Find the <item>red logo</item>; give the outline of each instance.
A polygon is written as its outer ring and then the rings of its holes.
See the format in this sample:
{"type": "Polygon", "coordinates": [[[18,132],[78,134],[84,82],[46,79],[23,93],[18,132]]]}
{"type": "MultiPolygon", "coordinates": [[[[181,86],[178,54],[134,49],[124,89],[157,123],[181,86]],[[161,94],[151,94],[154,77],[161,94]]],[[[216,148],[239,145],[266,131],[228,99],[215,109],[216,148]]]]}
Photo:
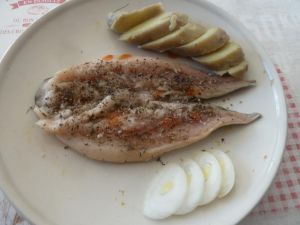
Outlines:
{"type": "Polygon", "coordinates": [[[64,0],[20,0],[14,3],[10,4],[12,8],[12,9],[16,9],[22,6],[27,5],[34,4],[47,3],[51,3],[60,4],[66,1],[64,0]]]}
{"type": "Polygon", "coordinates": [[[36,15],[40,14],[42,15],[48,12],[49,10],[49,8],[47,6],[43,5],[34,5],[32,6],[27,9],[27,13],[32,15],[36,15]]]}

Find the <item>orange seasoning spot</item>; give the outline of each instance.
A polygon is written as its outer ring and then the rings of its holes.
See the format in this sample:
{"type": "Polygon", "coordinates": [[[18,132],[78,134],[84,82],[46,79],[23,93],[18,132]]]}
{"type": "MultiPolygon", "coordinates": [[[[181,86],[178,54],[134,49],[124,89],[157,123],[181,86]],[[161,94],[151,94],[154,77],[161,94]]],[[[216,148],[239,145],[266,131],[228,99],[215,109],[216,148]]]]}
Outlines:
{"type": "Polygon", "coordinates": [[[194,121],[196,122],[200,120],[201,118],[199,113],[197,112],[192,111],[192,112],[189,113],[189,117],[194,121]]]}
{"type": "Polygon", "coordinates": [[[164,92],[165,91],[156,90],[154,93],[154,97],[157,98],[159,98],[163,96],[164,92]]]}
{"type": "Polygon", "coordinates": [[[127,53],[120,55],[118,59],[121,60],[127,59],[133,56],[130,54],[125,54],[127,53]]]}
{"type": "Polygon", "coordinates": [[[168,52],[167,55],[168,57],[174,59],[179,57],[179,56],[171,52],[168,52]]]}
{"type": "Polygon", "coordinates": [[[112,61],[112,60],[114,56],[112,55],[107,55],[101,58],[105,61],[112,61]]]}
{"type": "Polygon", "coordinates": [[[120,118],[117,116],[109,120],[109,122],[110,126],[114,127],[119,125],[120,123],[120,118]]]}
{"type": "Polygon", "coordinates": [[[120,113],[116,112],[111,113],[108,117],[108,122],[110,126],[115,127],[119,125],[120,125],[121,120],[120,115],[120,113]]]}
{"type": "Polygon", "coordinates": [[[165,117],[165,119],[164,117],[161,123],[161,126],[166,129],[169,129],[174,127],[180,123],[180,119],[178,118],[169,117],[165,117]]]}
{"type": "Polygon", "coordinates": [[[185,91],[188,96],[193,96],[197,95],[197,90],[195,88],[191,87],[190,87],[185,90],[185,91]]]}

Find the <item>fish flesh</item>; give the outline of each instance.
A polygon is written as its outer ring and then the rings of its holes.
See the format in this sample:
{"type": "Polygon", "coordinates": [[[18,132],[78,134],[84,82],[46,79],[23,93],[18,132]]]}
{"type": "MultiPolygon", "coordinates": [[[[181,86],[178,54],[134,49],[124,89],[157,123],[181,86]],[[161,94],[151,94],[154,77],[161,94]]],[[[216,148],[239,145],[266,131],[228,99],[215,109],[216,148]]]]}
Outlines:
{"type": "Polygon", "coordinates": [[[201,69],[194,69],[182,64],[146,57],[130,57],[123,60],[116,60],[108,61],[101,59],[75,66],[57,73],[52,77],[44,81],[36,93],[34,111],[39,118],[38,125],[47,132],[57,136],[65,144],[92,159],[121,163],[128,162],[148,161],[174,149],[189,145],[206,137],[215,130],[224,126],[236,124],[248,124],[261,116],[257,113],[245,114],[232,111],[216,106],[202,103],[202,99],[208,99],[224,95],[244,87],[255,85],[255,81],[246,81],[228,76],[219,76],[201,69]]]}

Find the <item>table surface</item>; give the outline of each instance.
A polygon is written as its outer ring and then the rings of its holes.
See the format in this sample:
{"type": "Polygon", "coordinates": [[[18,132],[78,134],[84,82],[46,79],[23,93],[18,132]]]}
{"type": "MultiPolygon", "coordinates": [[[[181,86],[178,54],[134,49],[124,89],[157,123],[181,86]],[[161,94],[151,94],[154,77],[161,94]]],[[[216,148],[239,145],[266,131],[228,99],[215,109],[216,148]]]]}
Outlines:
{"type": "MultiPolygon", "coordinates": [[[[300,85],[300,53],[300,0],[253,0],[249,1],[227,0],[209,0],[214,4],[223,9],[240,21],[251,31],[264,47],[271,59],[284,73],[285,82],[288,85],[289,93],[293,96],[294,112],[299,112],[300,98],[300,92],[297,90],[300,85]]],[[[239,225],[246,225],[255,224],[259,225],[280,224],[300,224],[300,201],[298,207],[292,208],[285,207],[283,211],[277,210],[272,213],[250,213],[239,225]]],[[[22,31],[15,31],[9,35],[1,35],[5,33],[1,28],[9,19],[13,21],[13,13],[9,9],[16,6],[17,0],[2,0],[0,4],[0,57],[9,46],[22,31]],[[9,5],[15,3],[15,6],[9,5]],[[7,11],[3,11],[4,7],[7,11]]],[[[0,191],[0,225],[12,225],[19,224],[28,225],[29,223],[21,218],[0,191]]],[[[300,194],[300,173],[296,173],[299,184],[293,186],[295,194],[300,194]]],[[[299,167],[300,153],[297,154],[295,159],[299,167]]],[[[59,4],[52,4],[52,5],[43,9],[47,10],[53,8],[59,4]]],[[[27,24],[23,24],[24,28],[31,23],[32,18],[27,24]]],[[[57,0],[57,3],[63,2],[63,0],[57,0]]],[[[297,202],[300,199],[296,198],[297,202]]]]}

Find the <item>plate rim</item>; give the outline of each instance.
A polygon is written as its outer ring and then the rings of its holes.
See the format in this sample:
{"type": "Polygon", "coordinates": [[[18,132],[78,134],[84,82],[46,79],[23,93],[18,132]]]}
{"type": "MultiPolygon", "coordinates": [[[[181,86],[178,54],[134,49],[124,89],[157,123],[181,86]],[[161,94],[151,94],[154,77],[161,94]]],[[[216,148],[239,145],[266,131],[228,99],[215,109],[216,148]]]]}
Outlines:
{"type": "MultiPolygon", "coordinates": [[[[272,183],[279,168],[285,147],[287,135],[287,113],[285,95],[277,72],[274,65],[260,43],[248,29],[237,19],[218,6],[206,0],[188,0],[188,2],[193,2],[199,4],[212,12],[219,14],[222,17],[232,24],[244,34],[248,36],[247,40],[253,45],[256,52],[260,57],[267,75],[272,85],[273,96],[280,107],[276,109],[276,116],[280,119],[278,133],[278,137],[275,144],[275,148],[274,152],[279,152],[272,155],[272,162],[270,166],[269,176],[265,180],[263,184],[257,192],[258,197],[252,199],[248,202],[247,207],[241,208],[240,216],[233,220],[233,224],[236,224],[246,217],[259,202],[265,194],[272,183]]],[[[7,63],[13,59],[13,56],[18,49],[34,31],[40,28],[45,23],[61,12],[86,1],[82,0],[71,0],[73,1],[68,1],[52,10],[37,20],[17,38],[9,48],[5,51],[0,59],[0,71],[3,71],[7,63]]],[[[55,224],[54,222],[45,218],[26,204],[26,201],[13,188],[9,177],[6,179],[0,179],[0,188],[7,199],[20,215],[32,224],[47,225],[51,225],[55,224]]],[[[0,173],[1,178],[5,177],[3,170],[0,173]]],[[[4,76],[1,73],[0,78],[0,83],[4,76]]],[[[0,164],[3,162],[0,156],[0,164]]]]}

